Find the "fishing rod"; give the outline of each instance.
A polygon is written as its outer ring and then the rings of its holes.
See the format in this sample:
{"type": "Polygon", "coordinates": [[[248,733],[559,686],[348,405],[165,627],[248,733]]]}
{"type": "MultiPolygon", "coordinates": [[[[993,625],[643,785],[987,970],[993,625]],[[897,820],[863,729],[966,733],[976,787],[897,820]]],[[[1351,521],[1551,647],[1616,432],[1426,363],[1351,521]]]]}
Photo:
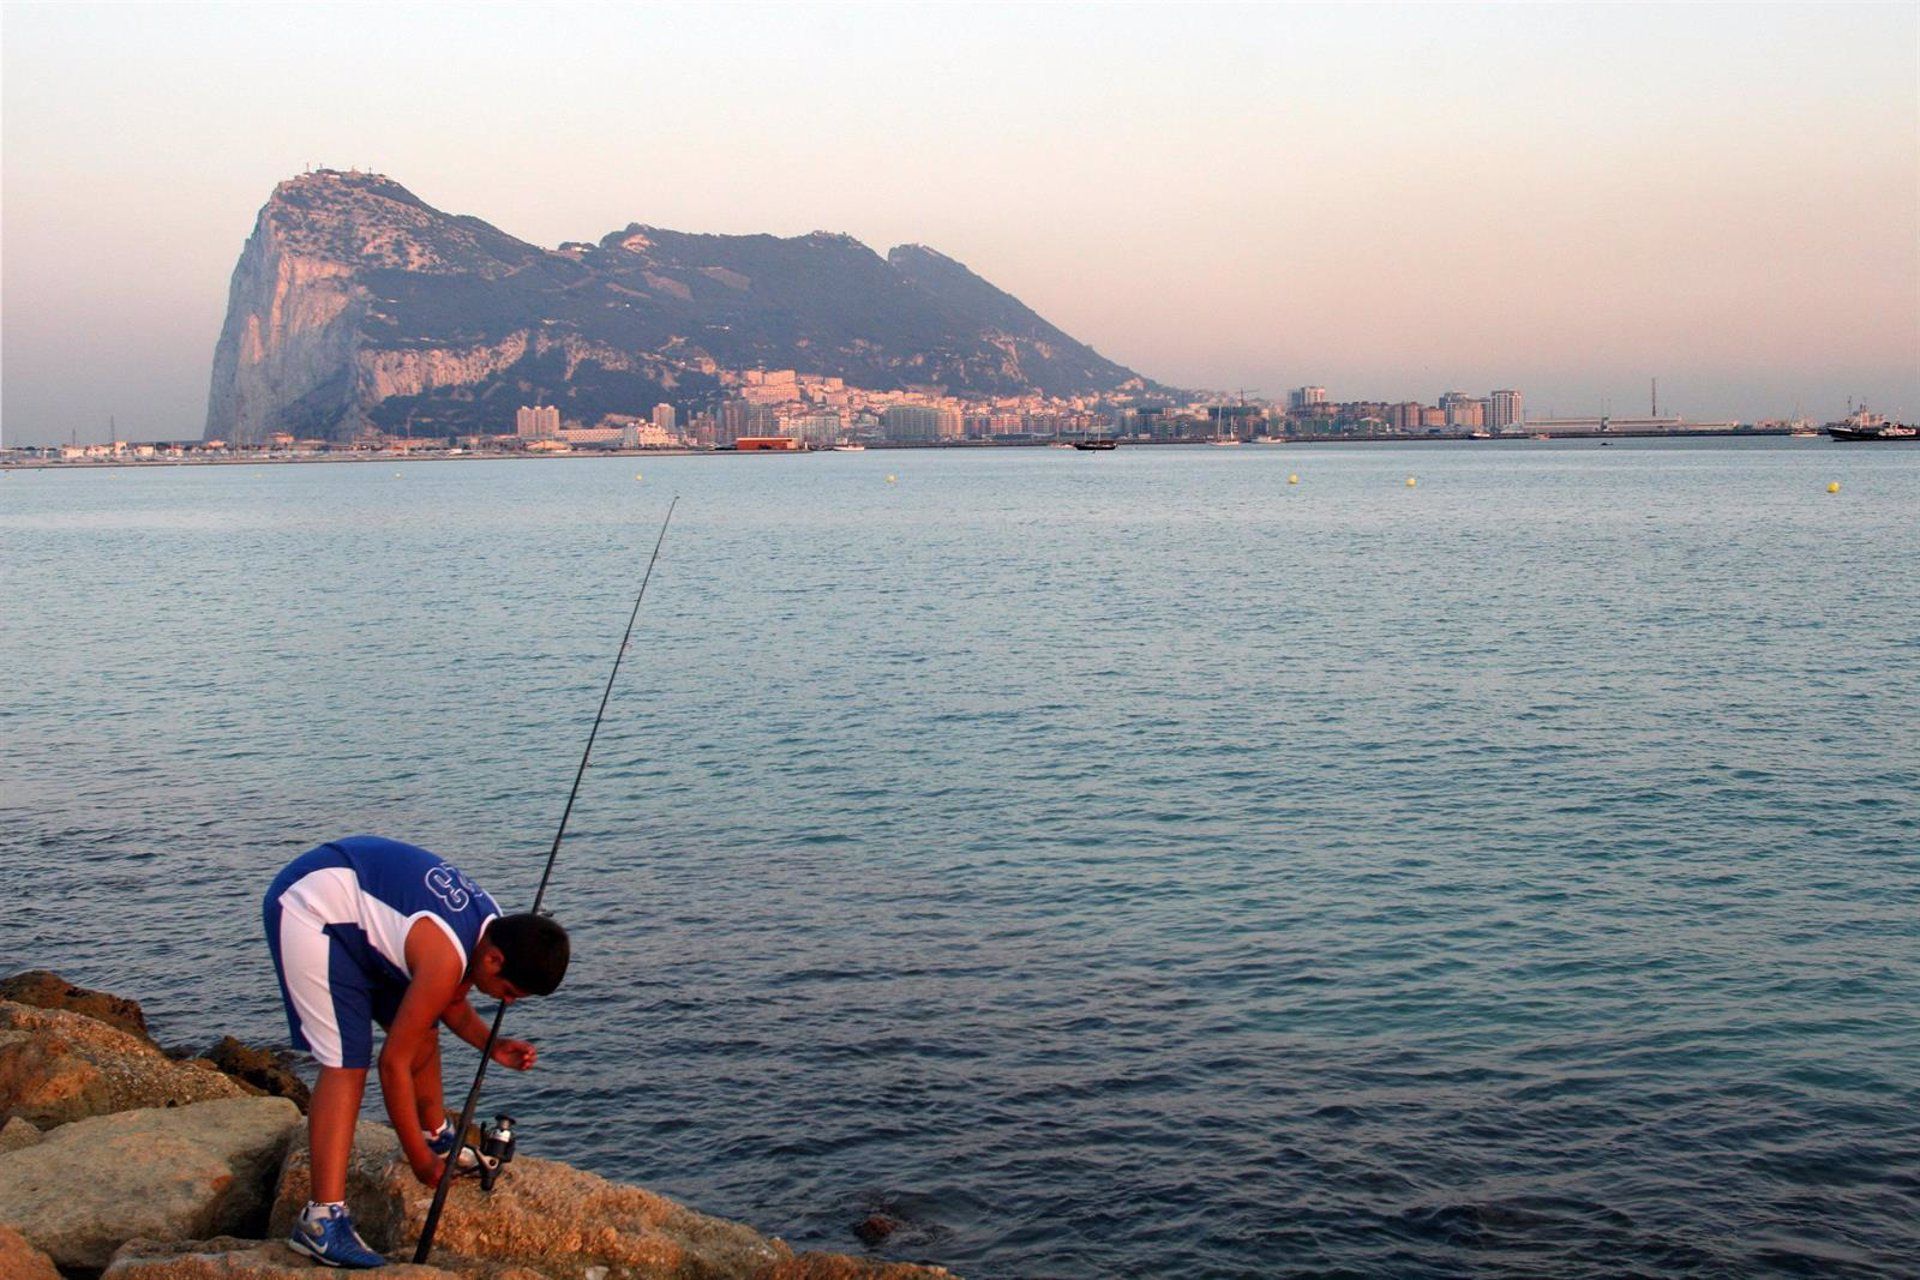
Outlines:
{"type": "MultiPolygon", "coordinates": [[[[599,704],[530,912],[539,913],[567,827],[620,666],[626,652],[644,596],[678,500],[677,494],[669,504],[599,704]]],[[[426,1264],[459,1160],[498,1037],[508,1002],[500,1000],[481,1054],[479,1065],[455,1130],[456,1141],[441,1174],[412,1262],[417,1265],[426,1264]]]]}

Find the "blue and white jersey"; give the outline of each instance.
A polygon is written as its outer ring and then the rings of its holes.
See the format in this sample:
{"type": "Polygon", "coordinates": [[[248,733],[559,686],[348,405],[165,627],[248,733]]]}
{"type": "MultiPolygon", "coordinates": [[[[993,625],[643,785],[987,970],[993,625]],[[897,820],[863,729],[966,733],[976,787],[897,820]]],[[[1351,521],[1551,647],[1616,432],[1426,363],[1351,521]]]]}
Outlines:
{"type": "Polygon", "coordinates": [[[359,931],[367,948],[405,980],[412,977],[405,953],[408,932],[419,919],[431,919],[454,946],[464,969],[486,924],[501,914],[497,902],[462,871],[429,850],[382,837],[362,835],[329,842],[297,860],[276,883],[279,909],[335,935],[359,931]]]}

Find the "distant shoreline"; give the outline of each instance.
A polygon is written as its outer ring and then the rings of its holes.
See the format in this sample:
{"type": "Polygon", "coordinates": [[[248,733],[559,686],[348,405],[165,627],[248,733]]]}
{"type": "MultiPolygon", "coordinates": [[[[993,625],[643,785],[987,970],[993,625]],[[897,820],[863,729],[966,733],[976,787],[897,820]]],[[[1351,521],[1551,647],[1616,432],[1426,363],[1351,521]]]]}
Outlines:
{"type": "MultiPolygon", "coordinates": [[[[348,453],[202,455],[187,457],[55,459],[0,454],[0,470],[41,470],[348,463],[551,461],[627,458],[786,456],[834,452],[830,449],[737,451],[730,449],[592,450],[564,453],[530,453],[511,451],[450,453],[443,451],[348,453]]],[[[1777,428],[1736,431],[1620,431],[1556,434],[1541,440],[1530,434],[1510,434],[1493,437],[1378,435],[1286,438],[1280,446],[1242,442],[1250,448],[1299,447],[1356,444],[1457,444],[1490,445],[1521,443],[1602,442],[1625,439],[1715,439],[1790,438],[1794,433],[1777,428]]],[[[1046,448],[1065,441],[1036,440],[1032,441],[975,441],[916,444],[894,443],[865,445],[868,451],[906,451],[1046,448]]],[[[1123,448],[1211,447],[1209,440],[1122,440],[1123,448]]]]}

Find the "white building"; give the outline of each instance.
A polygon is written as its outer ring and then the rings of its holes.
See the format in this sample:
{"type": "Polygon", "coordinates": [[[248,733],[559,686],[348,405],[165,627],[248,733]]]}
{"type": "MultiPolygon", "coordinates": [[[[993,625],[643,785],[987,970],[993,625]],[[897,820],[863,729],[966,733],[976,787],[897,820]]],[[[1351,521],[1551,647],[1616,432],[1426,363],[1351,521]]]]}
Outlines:
{"type": "Polygon", "coordinates": [[[677,417],[675,408],[671,405],[663,402],[653,407],[651,419],[653,427],[671,437],[676,433],[677,417]]]}
{"type": "Polygon", "coordinates": [[[1487,427],[1495,431],[1523,427],[1526,421],[1522,393],[1513,389],[1493,390],[1488,399],[1487,427]]]}

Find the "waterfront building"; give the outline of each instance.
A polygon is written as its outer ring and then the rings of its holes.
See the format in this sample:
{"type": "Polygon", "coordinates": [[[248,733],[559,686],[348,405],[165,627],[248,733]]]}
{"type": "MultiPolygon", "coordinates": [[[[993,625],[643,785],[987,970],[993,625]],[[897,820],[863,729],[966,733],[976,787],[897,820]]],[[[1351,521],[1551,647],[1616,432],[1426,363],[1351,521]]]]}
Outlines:
{"type": "Polygon", "coordinates": [[[1288,410],[1303,410],[1315,405],[1324,404],[1329,400],[1326,388],[1322,386],[1302,386],[1289,392],[1288,401],[1288,410]]]}
{"type": "Polygon", "coordinates": [[[1526,421],[1522,393],[1516,390],[1506,389],[1491,391],[1489,398],[1489,409],[1486,425],[1494,431],[1523,427],[1526,421]]]}
{"type": "Polygon", "coordinates": [[[560,412],[557,406],[523,406],[518,409],[516,416],[516,434],[522,439],[554,439],[561,430],[560,412]]]}
{"type": "Polygon", "coordinates": [[[932,443],[961,437],[963,426],[959,410],[923,405],[894,405],[886,408],[880,416],[885,439],[894,443],[932,443]]]}
{"type": "Polygon", "coordinates": [[[1398,432],[1416,432],[1422,429],[1422,414],[1425,407],[1419,402],[1401,402],[1388,407],[1387,420],[1392,429],[1398,432]]]}
{"type": "Polygon", "coordinates": [[[841,440],[846,432],[844,422],[838,411],[824,411],[794,416],[784,420],[779,434],[790,437],[805,445],[817,448],[830,448],[841,440]]]}
{"type": "Polygon", "coordinates": [[[675,408],[670,404],[662,402],[652,409],[651,421],[653,426],[668,436],[672,436],[676,433],[677,417],[675,408]]]}
{"type": "Polygon", "coordinates": [[[553,437],[569,445],[591,445],[607,447],[619,446],[622,442],[623,428],[616,426],[598,426],[594,427],[559,428],[553,437]]]}
{"type": "Polygon", "coordinates": [[[728,401],[720,405],[713,442],[718,445],[731,445],[743,436],[769,436],[777,433],[779,424],[777,412],[771,407],[741,399],[728,401]]]}

